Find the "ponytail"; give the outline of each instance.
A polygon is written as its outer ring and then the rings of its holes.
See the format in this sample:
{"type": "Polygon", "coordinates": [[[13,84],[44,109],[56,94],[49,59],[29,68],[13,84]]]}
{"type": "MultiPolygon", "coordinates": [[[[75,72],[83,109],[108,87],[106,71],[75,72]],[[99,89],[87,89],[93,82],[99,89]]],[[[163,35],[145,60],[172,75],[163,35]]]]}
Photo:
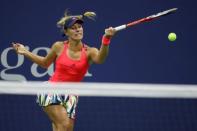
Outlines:
{"type": "Polygon", "coordinates": [[[83,15],[83,17],[86,17],[92,20],[95,20],[96,14],[93,12],[85,12],[83,15]]]}
{"type": "Polygon", "coordinates": [[[96,14],[97,13],[91,12],[86,12],[82,15],[69,15],[67,10],[66,10],[63,17],[57,22],[57,27],[61,28],[62,29],[63,29],[65,22],[69,19],[73,17],[77,17],[77,18],[82,20],[82,18],[83,20],[86,16],[88,19],[95,20],[96,14]]]}

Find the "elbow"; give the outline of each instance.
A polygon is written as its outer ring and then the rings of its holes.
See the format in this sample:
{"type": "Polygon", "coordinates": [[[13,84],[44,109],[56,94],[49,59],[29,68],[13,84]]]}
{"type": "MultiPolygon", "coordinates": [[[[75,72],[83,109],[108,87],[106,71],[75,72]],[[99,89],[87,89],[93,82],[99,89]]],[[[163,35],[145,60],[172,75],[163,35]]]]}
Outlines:
{"type": "Polygon", "coordinates": [[[105,61],[107,57],[107,54],[103,55],[99,55],[96,57],[95,57],[92,59],[94,63],[99,64],[103,64],[105,61]]]}
{"type": "Polygon", "coordinates": [[[103,64],[105,61],[105,59],[100,59],[95,62],[97,64],[103,64]]]}
{"type": "Polygon", "coordinates": [[[52,63],[48,63],[46,64],[45,64],[43,68],[48,69],[48,68],[51,64],[52,63]]]}
{"type": "Polygon", "coordinates": [[[46,69],[50,66],[48,66],[43,64],[39,66],[43,68],[46,69]]]}
{"type": "Polygon", "coordinates": [[[50,65],[50,63],[48,63],[42,62],[44,63],[40,64],[41,67],[45,69],[49,69],[48,68],[50,65]]]}

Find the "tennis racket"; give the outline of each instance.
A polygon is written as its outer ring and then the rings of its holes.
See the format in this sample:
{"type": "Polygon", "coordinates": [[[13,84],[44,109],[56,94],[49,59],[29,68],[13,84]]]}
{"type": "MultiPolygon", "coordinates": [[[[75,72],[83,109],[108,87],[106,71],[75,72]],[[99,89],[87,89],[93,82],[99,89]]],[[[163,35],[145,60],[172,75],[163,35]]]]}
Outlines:
{"type": "Polygon", "coordinates": [[[129,23],[127,24],[122,25],[115,27],[115,30],[118,31],[122,30],[135,25],[146,22],[149,22],[156,19],[157,18],[162,17],[160,16],[165,16],[170,14],[175,13],[175,11],[179,8],[174,8],[167,10],[153,15],[143,18],[140,19],[129,23]]]}

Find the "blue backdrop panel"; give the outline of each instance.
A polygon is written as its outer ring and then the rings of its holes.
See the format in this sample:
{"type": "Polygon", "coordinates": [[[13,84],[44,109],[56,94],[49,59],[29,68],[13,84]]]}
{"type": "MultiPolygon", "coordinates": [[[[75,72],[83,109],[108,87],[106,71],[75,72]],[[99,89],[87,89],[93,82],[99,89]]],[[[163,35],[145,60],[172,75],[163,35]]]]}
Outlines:
{"type": "MultiPolygon", "coordinates": [[[[177,7],[178,9],[177,13],[169,16],[164,17],[155,21],[135,26],[117,33],[112,40],[109,56],[104,64],[100,65],[92,65],[84,81],[97,82],[115,82],[138,83],[168,83],[191,84],[197,84],[196,71],[197,73],[196,51],[197,47],[196,34],[197,25],[196,14],[196,1],[192,0],[188,1],[180,0],[166,1],[160,0],[155,1],[151,0],[126,0],[106,1],[102,0],[96,1],[87,0],[81,1],[71,1],[61,0],[55,1],[41,0],[30,0],[32,1],[20,0],[16,1],[12,0],[1,0],[0,5],[0,51],[1,55],[0,74],[0,80],[34,80],[45,81],[49,78],[53,71],[53,66],[48,70],[43,69],[34,64],[22,56],[17,56],[11,48],[11,42],[20,42],[27,46],[30,51],[44,56],[54,42],[66,39],[61,36],[60,30],[56,26],[56,22],[62,17],[65,10],[69,9],[72,14],[81,14],[87,11],[95,11],[97,15],[96,21],[85,20],[84,29],[84,37],[83,42],[91,46],[100,47],[101,39],[105,28],[112,26],[114,27],[167,9],[177,7]],[[171,42],[166,38],[171,31],[177,33],[177,41],[171,42]]],[[[79,103],[78,112],[78,117],[76,121],[76,130],[89,131],[96,130],[100,131],[102,126],[104,131],[115,130],[137,131],[146,130],[169,130],[178,131],[191,130],[196,130],[197,126],[192,123],[196,123],[196,100],[161,100],[124,98],[126,99],[112,98],[81,98],[79,103]],[[170,115],[173,120],[168,120],[165,116],[165,111],[170,112],[170,115]],[[187,110],[193,114],[180,116],[187,110]],[[179,104],[180,101],[189,104],[179,104]],[[165,119],[164,121],[160,122],[161,119],[165,119]]],[[[50,123],[45,115],[35,102],[35,96],[11,96],[1,95],[0,130],[5,131],[13,130],[17,131],[50,130],[50,123]]]]}

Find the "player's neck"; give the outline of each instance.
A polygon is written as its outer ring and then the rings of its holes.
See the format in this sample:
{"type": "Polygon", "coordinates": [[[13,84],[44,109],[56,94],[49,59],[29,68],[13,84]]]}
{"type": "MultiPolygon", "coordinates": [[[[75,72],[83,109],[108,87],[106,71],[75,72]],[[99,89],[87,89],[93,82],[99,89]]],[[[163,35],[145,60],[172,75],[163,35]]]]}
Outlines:
{"type": "Polygon", "coordinates": [[[73,51],[77,51],[81,50],[82,46],[82,44],[81,40],[79,41],[77,41],[69,40],[68,44],[68,48],[73,51]]]}

